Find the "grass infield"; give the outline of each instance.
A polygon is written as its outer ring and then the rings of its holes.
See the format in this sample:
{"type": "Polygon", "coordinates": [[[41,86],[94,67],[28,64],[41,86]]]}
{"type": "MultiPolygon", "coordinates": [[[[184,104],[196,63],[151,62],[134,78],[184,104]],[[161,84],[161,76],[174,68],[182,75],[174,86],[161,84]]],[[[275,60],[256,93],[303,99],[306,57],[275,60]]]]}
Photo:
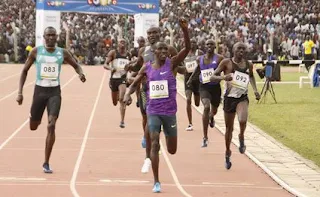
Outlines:
{"type": "MultiPolygon", "coordinates": [[[[294,82],[292,83],[272,83],[276,96],[277,104],[276,104],[268,91],[265,103],[257,104],[253,92],[251,85],[249,83],[249,97],[250,101],[249,110],[249,122],[257,126],[278,141],[307,159],[313,161],[316,165],[320,167],[320,87],[311,89],[309,84],[304,84],[302,89],[299,88],[299,76],[307,76],[307,73],[298,73],[298,67],[281,67],[281,82],[294,82]]],[[[258,89],[260,93],[264,83],[254,71],[258,89]]],[[[183,76],[179,75],[178,79],[183,80],[183,76]]],[[[223,86],[223,81],[220,86],[223,86]]]]}
{"type": "MultiPolygon", "coordinates": [[[[283,144],[304,157],[312,161],[317,165],[320,166],[320,97],[320,88],[315,88],[311,89],[309,84],[304,84],[303,88],[300,89],[298,83],[294,84],[279,84],[273,83],[273,87],[276,97],[278,103],[276,105],[269,92],[267,94],[265,103],[257,104],[251,86],[249,90],[250,103],[249,112],[249,122],[257,126],[283,144]]],[[[299,77],[308,75],[306,73],[290,72],[281,71],[281,81],[286,82],[299,82],[299,77]]],[[[260,92],[264,84],[263,83],[257,85],[260,92]]],[[[256,75],[257,82],[261,82],[260,78],[256,75]]]]}

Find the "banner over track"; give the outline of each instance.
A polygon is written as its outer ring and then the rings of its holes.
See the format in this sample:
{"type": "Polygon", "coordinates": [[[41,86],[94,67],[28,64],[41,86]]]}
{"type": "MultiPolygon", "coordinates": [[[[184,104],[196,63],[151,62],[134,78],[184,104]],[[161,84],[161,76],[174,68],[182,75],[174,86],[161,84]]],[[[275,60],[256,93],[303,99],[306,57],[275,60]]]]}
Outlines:
{"type": "Polygon", "coordinates": [[[93,14],[125,14],[134,15],[135,20],[135,34],[134,38],[136,42],[137,36],[142,36],[146,37],[146,29],[153,25],[158,27],[159,23],[159,9],[160,4],[159,0],[91,0],[36,0],[36,46],[43,45],[44,43],[43,36],[43,32],[46,27],[51,26],[57,29],[57,33],[59,34],[61,30],[61,12],[73,12],[93,14]]]}
{"type": "Polygon", "coordinates": [[[159,0],[136,0],[138,1],[130,0],[37,0],[37,10],[47,10],[65,12],[83,12],[88,13],[111,14],[131,14],[150,13],[148,14],[155,13],[159,13],[159,0]]]}

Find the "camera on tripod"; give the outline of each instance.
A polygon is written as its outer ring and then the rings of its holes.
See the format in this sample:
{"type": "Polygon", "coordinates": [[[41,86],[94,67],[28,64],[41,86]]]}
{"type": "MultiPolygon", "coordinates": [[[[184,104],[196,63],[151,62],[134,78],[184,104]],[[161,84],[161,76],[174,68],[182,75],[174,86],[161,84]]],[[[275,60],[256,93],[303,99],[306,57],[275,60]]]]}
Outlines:
{"type": "Polygon", "coordinates": [[[275,63],[272,61],[267,61],[263,68],[256,69],[257,74],[258,74],[261,79],[266,78],[270,78],[268,79],[274,78],[273,73],[274,73],[275,63]]]}
{"type": "Polygon", "coordinates": [[[273,81],[280,81],[280,65],[277,64],[276,58],[272,53],[272,49],[268,49],[267,54],[266,60],[267,58],[267,60],[263,62],[263,68],[257,69],[256,70],[257,73],[261,79],[265,78],[270,80],[273,81]]]}

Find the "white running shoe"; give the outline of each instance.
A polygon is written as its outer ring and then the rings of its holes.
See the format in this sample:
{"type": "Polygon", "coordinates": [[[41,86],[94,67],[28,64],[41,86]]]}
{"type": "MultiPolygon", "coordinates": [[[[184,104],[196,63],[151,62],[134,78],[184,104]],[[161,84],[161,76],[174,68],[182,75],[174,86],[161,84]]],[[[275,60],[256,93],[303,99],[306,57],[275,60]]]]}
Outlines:
{"type": "Polygon", "coordinates": [[[184,130],[189,131],[193,131],[193,125],[191,124],[189,124],[187,128],[184,130]]]}
{"type": "Polygon", "coordinates": [[[148,173],[151,165],[151,160],[148,158],[147,157],[144,161],[143,165],[141,169],[141,172],[144,173],[148,173]]]}

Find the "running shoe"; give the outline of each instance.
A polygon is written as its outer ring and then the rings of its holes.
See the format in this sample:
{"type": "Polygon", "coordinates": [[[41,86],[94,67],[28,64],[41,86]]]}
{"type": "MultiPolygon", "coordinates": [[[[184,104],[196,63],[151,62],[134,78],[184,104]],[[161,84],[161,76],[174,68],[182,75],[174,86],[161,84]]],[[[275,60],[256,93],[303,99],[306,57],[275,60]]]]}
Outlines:
{"type": "Polygon", "coordinates": [[[240,134],[238,137],[239,137],[239,151],[242,155],[243,154],[245,153],[246,147],[244,142],[244,138],[240,138],[240,134]]]}
{"type": "Polygon", "coordinates": [[[44,173],[52,173],[53,172],[48,163],[44,163],[43,165],[43,169],[44,173]]]}
{"type": "Polygon", "coordinates": [[[151,190],[155,193],[160,193],[161,191],[161,186],[160,182],[156,182],[154,185],[153,190],[151,190]]]}
{"type": "Polygon", "coordinates": [[[120,122],[120,126],[119,124],[120,128],[125,128],[125,123],[124,122],[120,122]]]}
{"type": "Polygon", "coordinates": [[[193,127],[192,124],[189,124],[187,128],[186,127],[186,131],[193,131],[193,127]]]}
{"type": "Polygon", "coordinates": [[[200,147],[204,147],[202,148],[207,147],[208,141],[208,139],[207,138],[203,138],[202,146],[200,147]]]}
{"type": "Polygon", "coordinates": [[[228,170],[231,168],[232,164],[230,160],[230,156],[225,156],[225,168],[228,170]]]}
{"type": "Polygon", "coordinates": [[[151,160],[148,158],[147,157],[144,161],[143,165],[141,169],[141,172],[144,173],[148,173],[151,166],[151,160]]]}

